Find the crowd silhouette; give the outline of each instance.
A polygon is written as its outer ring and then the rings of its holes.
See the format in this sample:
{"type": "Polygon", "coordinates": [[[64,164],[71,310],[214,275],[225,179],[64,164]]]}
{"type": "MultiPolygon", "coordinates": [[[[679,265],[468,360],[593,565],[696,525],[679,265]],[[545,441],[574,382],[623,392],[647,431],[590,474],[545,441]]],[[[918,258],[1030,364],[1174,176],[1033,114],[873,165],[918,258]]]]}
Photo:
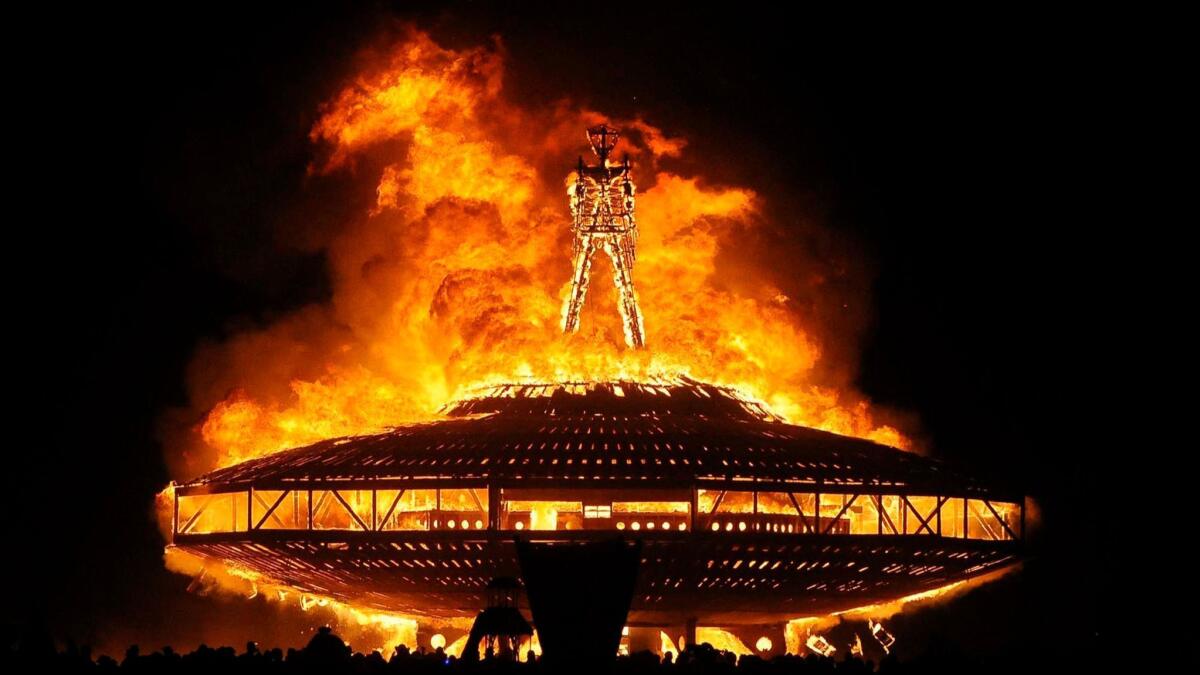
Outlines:
{"type": "MultiPolygon", "coordinates": [[[[137,645],[130,646],[121,660],[103,655],[94,658],[89,648],[70,645],[60,651],[49,637],[23,637],[6,645],[0,668],[4,673],[25,672],[164,673],[237,675],[261,674],[324,673],[422,675],[456,675],[463,673],[530,675],[559,672],[594,672],[587,664],[554,667],[528,653],[521,662],[489,654],[478,660],[458,659],[441,651],[411,650],[404,646],[397,647],[389,658],[375,651],[370,654],[357,653],[325,626],[302,648],[260,650],[255,643],[248,643],[240,654],[232,647],[212,648],[204,645],[184,655],[169,647],[143,654],[137,645]]],[[[956,651],[938,651],[904,663],[889,655],[878,664],[849,656],[833,658],[785,655],[767,659],[721,651],[705,643],[684,650],[675,658],[671,653],[661,658],[649,651],[618,657],[609,672],[613,675],[781,675],[886,673],[884,674],[981,672],[980,665],[956,651]]]]}

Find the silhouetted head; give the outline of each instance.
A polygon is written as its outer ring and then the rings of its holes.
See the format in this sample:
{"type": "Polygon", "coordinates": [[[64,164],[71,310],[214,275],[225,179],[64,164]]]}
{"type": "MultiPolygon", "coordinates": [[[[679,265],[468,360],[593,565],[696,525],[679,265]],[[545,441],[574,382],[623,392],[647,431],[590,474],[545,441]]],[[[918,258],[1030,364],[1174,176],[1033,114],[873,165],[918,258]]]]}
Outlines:
{"type": "Polygon", "coordinates": [[[587,129],[587,137],[593,151],[602,162],[607,159],[618,142],[620,135],[618,130],[605,124],[601,124],[587,129]]]}
{"type": "Polygon", "coordinates": [[[350,656],[350,650],[338,636],[334,634],[329,626],[322,626],[309,642],[304,651],[308,660],[319,663],[330,663],[344,660],[350,656]]]}

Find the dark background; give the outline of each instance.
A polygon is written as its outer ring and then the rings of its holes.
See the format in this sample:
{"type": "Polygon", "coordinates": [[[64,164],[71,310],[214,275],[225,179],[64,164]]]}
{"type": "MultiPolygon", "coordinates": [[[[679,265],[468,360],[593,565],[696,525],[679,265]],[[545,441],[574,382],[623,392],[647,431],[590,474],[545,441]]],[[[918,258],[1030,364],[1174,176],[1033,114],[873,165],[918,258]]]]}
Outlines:
{"type": "Polygon", "coordinates": [[[589,6],[520,4],[520,13],[495,5],[364,4],[355,9],[293,4],[250,11],[206,4],[171,9],[66,11],[35,22],[40,48],[25,53],[10,88],[22,123],[10,125],[10,141],[22,150],[8,257],[12,460],[5,491],[16,526],[5,549],[14,597],[5,623],[46,625],[54,634],[100,645],[262,641],[267,644],[298,642],[269,607],[188,595],[188,579],[164,571],[151,498],[168,480],[155,430],[164,408],[185,405],[184,369],[196,346],[327,295],[323,257],[275,234],[301,191],[312,149],[307,136],[320,102],[335,92],[355,52],[395,18],[415,20],[448,46],[480,45],[499,32],[509,53],[508,95],[546,102],[565,95],[620,116],[640,112],[650,122],[740,158],[710,173],[812,209],[860,251],[872,271],[873,320],[864,335],[856,385],[876,402],[915,414],[933,455],[963,463],[979,474],[1022,483],[1043,507],[1044,525],[1024,571],[961,601],[901,622],[895,633],[912,644],[952,644],[983,656],[1026,649],[1062,655],[1093,650],[1101,638],[1097,606],[1108,563],[1083,505],[1096,488],[1095,455],[1083,438],[1094,423],[1079,394],[1094,331],[1091,224],[1081,217],[1082,169],[1100,152],[1093,98],[1114,65],[1081,23],[1048,17],[914,15],[841,18],[777,14],[746,3],[732,12],[686,5],[616,6],[600,29],[589,6]]]}

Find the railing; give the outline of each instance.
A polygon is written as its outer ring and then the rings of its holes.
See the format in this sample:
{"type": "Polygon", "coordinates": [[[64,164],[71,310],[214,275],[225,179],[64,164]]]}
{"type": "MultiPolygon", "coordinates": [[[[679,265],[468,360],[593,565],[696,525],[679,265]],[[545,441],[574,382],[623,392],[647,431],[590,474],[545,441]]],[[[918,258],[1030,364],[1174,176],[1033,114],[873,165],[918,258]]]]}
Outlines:
{"type": "MultiPolygon", "coordinates": [[[[564,492],[561,500],[545,504],[577,506],[554,509],[526,501],[524,510],[510,509],[497,492],[481,488],[447,490],[341,490],[329,489],[251,490],[175,495],[174,534],[192,535],[280,530],[335,530],[381,532],[418,531],[621,531],[641,536],[692,531],[715,535],[758,534],[781,535],[908,535],[996,541],[1022,540],[1024,536],[1024,504],[962,497],[871,494],[768,493],[694,490],[692,506],[682,503],[669,512],[631,510],[625,501],[620,512],[611,505],[595,505],[591,496],[585,509],[581,491],[564,492]]],[[[649,501],[636,507],[656,507],[649,501]]]]}

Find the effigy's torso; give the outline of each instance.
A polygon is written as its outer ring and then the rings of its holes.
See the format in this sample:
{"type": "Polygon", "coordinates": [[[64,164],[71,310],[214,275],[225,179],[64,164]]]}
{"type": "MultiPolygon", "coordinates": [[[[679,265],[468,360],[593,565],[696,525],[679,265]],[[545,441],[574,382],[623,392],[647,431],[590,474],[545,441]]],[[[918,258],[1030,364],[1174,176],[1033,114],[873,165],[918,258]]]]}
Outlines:
{"type": "Polygon", "coordinates": [[[625,167],[587,167],[582,174],[577,173],[570,189],[572,214],[576,231],[582,234],[627,233],[636,227],[633,215],[633,184],[625,167]]]}

